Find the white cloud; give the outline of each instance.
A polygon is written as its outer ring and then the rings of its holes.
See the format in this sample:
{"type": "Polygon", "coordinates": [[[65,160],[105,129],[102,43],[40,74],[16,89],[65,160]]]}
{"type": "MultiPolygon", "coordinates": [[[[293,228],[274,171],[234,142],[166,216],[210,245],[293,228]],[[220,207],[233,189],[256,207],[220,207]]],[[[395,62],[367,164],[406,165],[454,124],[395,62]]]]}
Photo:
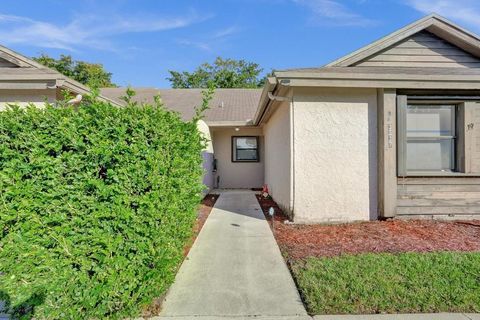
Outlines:
{"type": "Polygon", "coordinates": [[[473,27],[480,31],[480,2],[476,0],[408,0],[407,4],[416,10],[425,14],[437,13],[445,17],[473,27]]]}
{"type": "Polygon", "coordinates": [[[216,38],[216,39],[220,38],[224,38],[239,32],[240,30],[240,28],[236,26],[230,26],[230,27],[218,31],[213,34],[212,38],[216,38]]]}
{"type": "Polygon", "coordinates": [[[196,41],[185,39],[178,39],[177,42],[178,44],[186,46],[194,47],[200,49],[204,51],[208,51],[208,52],[212,51],[211,45],[209,43],[201,41],[196,41]]]}
{"type": "Polygon", "coordinates": [[[112,36],[129,33],[150,32],[156,32],[185,27],[190,25],[210,18],[210,16],[199,16],[194,11],[184,16],[170,18],[147,15],[141,16],[130,16],[126,17],[118,15],[100,16],[89,15],[77,16],[72,19],[68,24],[63,25],[31,19],[26,17],[12,15],[0,14],[0,37],[2,44],[27,44],[33,46],[47,48],[54,48],[73,51],[80,47],[88,47],[106,50],[113,50],[113,46],[110,40],[112,36]]]}
{"type": "Polygon", "coordinates": [[[340,2],[332,0],[293,0],[294,2],[311,10],[312,14],[311,21],[315,23],[339,26],[354,26],[363,27],[375,25],[376,21],[367,18],[355,12],[340,2]]]}
{"type": "Polygon", "coordinates": [[[242,29],[237,26],[230,26],[212,33],[199,37],[192,40],[190,39],[178,39],[177,42],[182,45],[194,47],[201,50],[211,52],[216,51],[213,49],[218,49],[218,47],[221,43],[223,45],[228,38],[234,34],[238,33],[242,29]]]}

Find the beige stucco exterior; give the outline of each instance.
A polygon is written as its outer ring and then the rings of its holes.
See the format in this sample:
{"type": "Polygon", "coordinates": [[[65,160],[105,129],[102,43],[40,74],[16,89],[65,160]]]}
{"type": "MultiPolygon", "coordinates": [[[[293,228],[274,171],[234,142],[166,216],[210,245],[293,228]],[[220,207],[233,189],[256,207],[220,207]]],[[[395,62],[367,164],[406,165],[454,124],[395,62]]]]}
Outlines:
{"type": "Polygon", "coordinates": [[[377,93],[375,89],[308,88],[295,88],[293,104],[294,152],[294,221],[300,223],[368,220],[377,218],[377,153],[376,149],[377,139],[377,93]]]}
{"type": "Polygon", "coordinates": [[[0,90],[0,111],[5,109],[8,104],[13,104],[18,105],[22,107],[32,104],[38,107],[43,107],[46,101],[50,103],[55,102],[57,93],[57,89],[31,90],[0,90]]]}
{"type": "Polygon", "coordinates": [[[284,101],[275,103],[273,113],[263,128],[265,145],[265,183],[268,185],[270,193],[280,207],[287,213],[291,214],[292,204],[292,191],[293,187],[291,173],[292,163],[291,159],[292,155],[291,132],[291,105],[290,101],[284,101]]]}
{"type": "Polygon", "coordinates": [[[213,148],[215,151],[215,159],[217,159],[217,170],[215,174],[215,186],[219,188],[261,188],[264,182],[264,144],[263,133],[261,128],[238,127],[239,131],[235,131],[235,127],[210,127],[211,131],[213,144],[213,148]],[[260,162],[232,162],[232,136],[259,136],[259,140],[260,162]]]}

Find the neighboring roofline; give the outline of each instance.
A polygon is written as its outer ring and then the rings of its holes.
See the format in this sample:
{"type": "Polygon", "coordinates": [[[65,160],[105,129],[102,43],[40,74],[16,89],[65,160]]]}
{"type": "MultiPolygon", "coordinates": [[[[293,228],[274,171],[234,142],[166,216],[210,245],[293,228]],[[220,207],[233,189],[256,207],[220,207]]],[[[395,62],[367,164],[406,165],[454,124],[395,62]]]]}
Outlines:
{"type": "Polygon", "coordinates": [[[431,14],[404,27],[370,44],[359,49],[328,64],[324,67],[349,67],[371,56],[376,54],[392,45],[401,41],[423,30],[426,30],[442,38],[448,37],[447,41],[449,41],[466,51],[480,58],[480,37],[477,35],[459,26],[445,18],[437,14],[431,14]]]}
{"type": "MultiPolygon", "coordinates": [[[[91,94],[92,90],[79,82],[70,78],[55,70],[47,67],[39,63],[34,60],[12,50],[0,45],[0,58],[4,59],[14,64],[19,66],[19,68],[44,70],[48,70],[48,72],[41,72],[29,74],[9,75],[0,75],[0,81],[9,81],[12,90],[17,84],[18,89],[25,89],[26,87],[25,80],[42,81],[55,81],[55,86],[58,88],[69,90],[77,94],[91,94]]],[[[106,97],[99,95],[98,98],[103,101],[111,103],[118,106],[122,106],[119,103],[106,97]]],[[[38,84],[38,89],[43,89],[42,85],[38,84]]],[[[47,84],[46,88],[54,89],[47,84]]]]}
{"type": "Polygon", "coordinates": [[[19,66],[20,67],[29,67],[43,69],[48,69],[48,68],[32,59],[25,56],[4,46],[0,46],[0,58],[2,58],[10,62],[19,66]]]}

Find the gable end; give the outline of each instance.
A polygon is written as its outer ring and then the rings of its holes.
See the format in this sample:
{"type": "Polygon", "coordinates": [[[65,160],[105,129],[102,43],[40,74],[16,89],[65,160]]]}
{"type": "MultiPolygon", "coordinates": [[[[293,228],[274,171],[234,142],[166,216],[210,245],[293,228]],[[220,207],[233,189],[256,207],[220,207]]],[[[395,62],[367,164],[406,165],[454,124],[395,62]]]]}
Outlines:
{"type": "Polygon", "coordinates": [[[452,44],[425,30],[415,34],[392,46],[385,49],[380,52],[357,63],[353,66],[368,67],[429,67],[452,68],[480,68],[480,59],[452,44]]]}
{"type": "Polygon", "coordinates": [[[20,67],[18,65],[11,62],[2,58],[0,58],[0,68],[16,68],[20,67]]]}

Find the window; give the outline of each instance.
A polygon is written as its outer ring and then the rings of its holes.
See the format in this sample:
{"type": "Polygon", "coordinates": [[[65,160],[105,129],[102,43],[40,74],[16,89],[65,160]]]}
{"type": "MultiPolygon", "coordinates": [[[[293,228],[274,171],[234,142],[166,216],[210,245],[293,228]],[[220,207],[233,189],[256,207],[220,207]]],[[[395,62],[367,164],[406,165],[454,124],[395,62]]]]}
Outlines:
{"type": "Polygon", "coordinates": [[[445,175],[456,176],[466,175],[473,176],[480,176],[480,102],[477,96],[465,96],[461,97],[457,95],[449,96],[420,96],[416,95],[409,97],[405,95],[397,95],[397,176],[441,176],[445,175]]]}
{"type": "Polygon", "coordinates": [[[412,105],[408,104],[406,112],[406,172],[450,172],[455,171],[455,146],[456,134],[455,123],[456,105],[412,105]]]}
{"type": "Polygon", "coordinates": [[[245,136],[243,137],[232,137],[232,162],[259,162],[258,141],[258,137],[245,136]]]}

